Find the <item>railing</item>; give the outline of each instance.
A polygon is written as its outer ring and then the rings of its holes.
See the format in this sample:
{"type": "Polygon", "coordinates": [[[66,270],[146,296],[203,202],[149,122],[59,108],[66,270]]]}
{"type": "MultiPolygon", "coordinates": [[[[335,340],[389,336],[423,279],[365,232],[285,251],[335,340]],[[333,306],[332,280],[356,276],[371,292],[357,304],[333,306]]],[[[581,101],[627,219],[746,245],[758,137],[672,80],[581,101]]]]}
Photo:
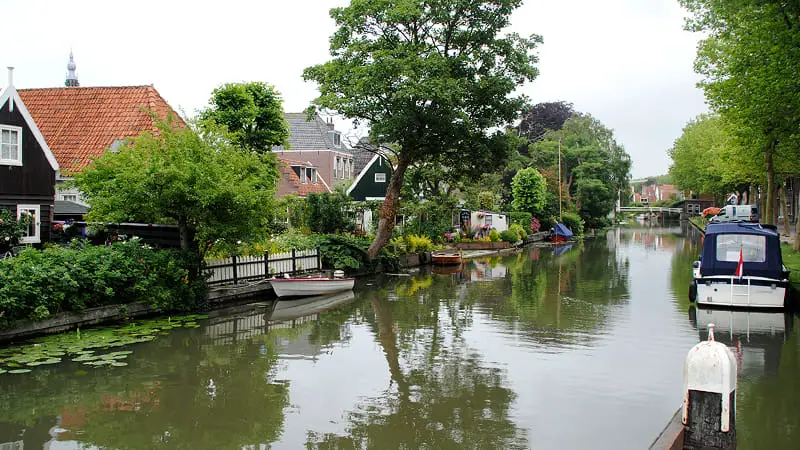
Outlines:
{"type": "Polygon", "coordinates": [[[234,256],[217,260],[207,261],[206,271],[210,276],[208,280],[209,285],[232,283],[237,284],[250,281],[265,279],[286,274],[292,275],[310,271],[318,271],[322,267],[318,248],[310,250],[293,250],[289,252],[276,253],[272,254],[266,253],[262,256],[234,256]]]}
{"type": "Polygon", "coordinates": [[[682,212],[682,208],[675,208],[653,207],[648,207],[617,207],[617,212],[658,212],[675,213],[679,214],[682,212]]]}

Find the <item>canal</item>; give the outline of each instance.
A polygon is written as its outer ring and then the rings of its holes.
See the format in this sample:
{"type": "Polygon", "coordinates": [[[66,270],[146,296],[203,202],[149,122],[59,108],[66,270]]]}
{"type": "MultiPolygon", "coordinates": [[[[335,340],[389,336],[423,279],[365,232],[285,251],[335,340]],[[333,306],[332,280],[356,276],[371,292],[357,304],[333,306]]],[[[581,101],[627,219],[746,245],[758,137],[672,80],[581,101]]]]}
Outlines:
{"type": "Polygon", "coordinates": [[[800,346],[797,317],[782,314],[694,310],[685,296],[700,239],[691,228],[624,228],[562,248],[528,248],[515,255],[472,260],[460,270],[439,270],[359,280],[354,293],[293,302],[261,302],[210,312],[209,317],[161,332],[140,342],[116,348],[119,363],[91,366],[80,361],[37,365],[25,373],[0,375],[0,449],[272,448],[587,449],[646,449],[681,404],[683,362],[688,350],[706,336],[705,325],[712,321],[718,325],[717,337],[732,347],[740,363],[737,422],[740,449],[788,449],[800,446],[800,346]]]}

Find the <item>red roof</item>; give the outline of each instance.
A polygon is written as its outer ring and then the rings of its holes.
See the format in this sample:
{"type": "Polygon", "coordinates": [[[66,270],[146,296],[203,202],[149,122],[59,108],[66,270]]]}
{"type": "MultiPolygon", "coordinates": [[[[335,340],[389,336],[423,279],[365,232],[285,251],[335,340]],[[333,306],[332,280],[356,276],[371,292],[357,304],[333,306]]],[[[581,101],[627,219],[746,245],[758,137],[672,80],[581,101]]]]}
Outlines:
{"type": "Polygon", "coordinates": [[[292,168],[292,166],[300,166],[306,168],[317,167],[310,162],[299,161],[281,157],[278,157],[281,174],[281,179],[279,183],[277,195],[281,197],[291,193],[304,197],[311,193],[319,193],[332,192],[325,181],[321,174],[317,171],[317,184],[309,183],[302,183],[298,175],[292,168]]]}
{"type": "MultiPolygon", "coordinates": [[[[59,165],[63,175],[82,171],[95,158],[100,157],[115,140],[134,137],[147,130],[155,130],[154,123],[147,110],[152,111],[159,117],[166,118],[174,111],[152,86],[123,86],[119,87],[69,87],[34,89],[22,89],[18,91],[26,107],[44,136],[59,165]]],[[[174,117],[182,127],[186,123],[175,113],[174,117]]]]}

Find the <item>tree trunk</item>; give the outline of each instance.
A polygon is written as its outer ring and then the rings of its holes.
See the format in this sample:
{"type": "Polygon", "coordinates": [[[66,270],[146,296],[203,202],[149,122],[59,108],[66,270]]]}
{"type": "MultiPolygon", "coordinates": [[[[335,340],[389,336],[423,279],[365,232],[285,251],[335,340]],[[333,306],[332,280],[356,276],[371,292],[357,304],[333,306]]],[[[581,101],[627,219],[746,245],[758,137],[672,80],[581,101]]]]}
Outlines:
{"type": "Polygon", "coordinates": [[[401,154],[392,174],[385,199],[379,213],[380,217],[375,237],[367,252],[368,257],[372,259],[376,258],[381,249],[387,244],[391,238],[393,229],[395,224],[395,219],[400,199],[400,193],[405,173],[411,160],[401,154]]]}
{"type": "Polygon", "coordinates": [[[188,225],[185,221],[179,219],[179,227],[180,237],[181,249],[185,251],[192,251],[193,249],[195,233],[188,225]]]}
{"type": "Polygon", "coordinates": [[[764,207],[764,213],[762,216],[762,222],[770,224],[776,224],[775,203],[776,186],[775,181],[775,174],[773,156],[775,146],[775,142],[771,138],[765,149],[766,183],[766,196],[763,201],[764,207]]]}
{"type": "MultiPolygon", "coordinates": [[[[799,208],[795,210],[795,237],[793,243],[793,249],[796,251],[800,251],[800,216],[800,199],[800,190],[798,190],[796,200],[797,201],[796,206],[799,208]]],[[[794,189],[793,194],[794,196],[794,189]]]]}
{"type": "Polygon", "coordinates": [[[790,235],[790,225],[788,217],[787,205],[788,201],[786,188],[785,183],[781,190],[781,195],[779,199],[780,209],[781,215],[783,218],[784,234],[788,236],[790,235]]]}

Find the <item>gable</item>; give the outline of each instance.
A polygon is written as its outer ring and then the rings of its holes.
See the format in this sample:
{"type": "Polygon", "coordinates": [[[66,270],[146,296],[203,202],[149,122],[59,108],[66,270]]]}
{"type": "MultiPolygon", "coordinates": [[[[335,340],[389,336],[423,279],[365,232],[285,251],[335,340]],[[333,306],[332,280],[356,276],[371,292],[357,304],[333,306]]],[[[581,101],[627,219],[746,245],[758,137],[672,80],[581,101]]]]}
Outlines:
{"type": "Polygon", "coordinates": [[[391,165],[388,162],[385,157],[376,154],[358,175],[356,179],[347,191],[347,195],[358,201],[364,200],[368,198],[379,197],[385,197],[392,171],[391,165]],[[375,182],[375,174],[379,173],[385,174],[386,181],[379,183],[375,182]]]}
{"type": "Polygon", "coordinates": [[[4,89],[0,95],[0,108],[4,108],[8,104],[9,109],[17,110],[23,118],[27,127],[33,135],[51,167],[55,171],[59,171],[59,165],[53,153],[47,143],[42,133],[13,85],[4,89]]]}

